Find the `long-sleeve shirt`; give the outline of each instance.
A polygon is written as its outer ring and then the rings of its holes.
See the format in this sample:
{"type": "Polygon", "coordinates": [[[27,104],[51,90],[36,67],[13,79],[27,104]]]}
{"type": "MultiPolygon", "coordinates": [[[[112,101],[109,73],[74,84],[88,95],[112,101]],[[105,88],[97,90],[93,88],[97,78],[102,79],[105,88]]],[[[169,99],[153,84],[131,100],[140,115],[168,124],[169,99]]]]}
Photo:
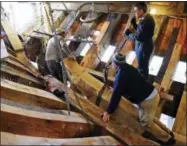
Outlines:
{"type": "Polygon", "coordinates": [[[58,49],[58,45],[56,44],[60,43],[60,48],[62,51],[63,58],[67,57],[69,54],[67,54],[67,50],[66,46],[67,47],[65,43],[63,41],[62,37],[58,35],[56,37],[57,42],[56,42],[54,37],[50,38],[49,42],[48,40],[46,51],[45,58],[46,61],[55,60],[60,60],[60,53],[58,49]]]}
{"type": "Polygon", "coordinates": [[[134,68],[134,67],[127,64],[123,64],[125,65],[121,65],[115,77],[115,80],[113,86],[113,91],[112,95],[107,111],[109,113],[113,113],[116,109],[120,101],[121,97],[122,95],[133,103],[138,104],[142,102],[144,100],[151,94],[154,89],[154,86],[150,83],[139,73],[137,69],[134,68]]]}
{"type": "Polygon", "coordinates": [[[137,25],[138,24],[133,25],[136,31],[135,35],[134,33],[132,33],[128,36],[131,37],[131,38],[141,42],[147,43],[153,40],[152,39],[152,38],[154,34],[155,24],[155,22],[152,16],[148,14],[141,20],[140,19],[140,23],[137,25]]]}

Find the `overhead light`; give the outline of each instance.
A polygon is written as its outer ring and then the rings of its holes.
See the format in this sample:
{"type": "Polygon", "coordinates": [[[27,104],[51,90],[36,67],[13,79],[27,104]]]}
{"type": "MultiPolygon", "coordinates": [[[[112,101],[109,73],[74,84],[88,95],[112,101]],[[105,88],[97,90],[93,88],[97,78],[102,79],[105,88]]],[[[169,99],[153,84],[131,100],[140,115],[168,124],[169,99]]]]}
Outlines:
{"type": "Polygon", "coordinates": [[[155,15],[156,13],[156,9],[153,8],[150,10],[150,14],[155,15]]]}

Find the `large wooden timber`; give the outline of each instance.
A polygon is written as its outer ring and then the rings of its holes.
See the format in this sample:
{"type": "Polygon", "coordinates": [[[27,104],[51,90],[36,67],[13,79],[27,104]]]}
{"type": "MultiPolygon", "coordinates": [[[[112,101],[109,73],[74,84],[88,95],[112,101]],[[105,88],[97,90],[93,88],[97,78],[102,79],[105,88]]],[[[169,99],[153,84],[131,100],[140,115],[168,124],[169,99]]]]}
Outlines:
{"type": "Polygon", "coordinates": [[[89,136],[91,131],[86,120],[83,118],[75,116],[68,116],[49,113],[40,112],[36,111],[28,110],[16,107],[10,106],[5,104],[1,104],[1,132],[10,132],[10,133],[23,135],[40,137],[59,138],[73,138],[85,136],[89,136]]]}
{"type": "Polygon", "coordinates": [[[119,145],[120,143],[118,142],[113,138],[109,136],[89,137],[87,138],[77,138],[59,139],[46,138],[38,137],[24,136],[10,133],[6,132],[1,132],[1,144],[4,145],[119,145]]]}
{"type": "Polygon", "coordinates": [[[3,98],[28,105],[32,105],[46,108],[55,109],[66,109],[67,105],[61,100],[52,94],[43,90],[27,86],[17,83],[3,79],[1,79],[1,98],[3,98]]]}
{"type": "Polygon", "coordinates": [[[84,67],[90,68],[94,68],[96,67],[95,64],[96,59],[98,59],[97,56],[97,55],[99,51],[98,48],[99,50],[99,45],[101,43],[102,39],[104,36],[104,35],[106,32],[111,22],[109,21],[105,21],[102,26],[101,30],[100,31],[100,35],[96,38],[95,42],[96,40],[96,45],[97,43],[98,45],[97,47],[95,44],[93,45],[92,46],[88,51],[86,55],[81,62],[81,65],[84,67]]]}
{"type": "MultiPolygon", "coordinates": [[[[130,126],[127,126],[126,123],[130,121],[132,122],[132,121],[129,116],[124,113],[122,114],[126,115],[124,116],[130,118],[125,121],[122,120],[122,117],[114,115],[110,122],[106,123],[103,122],[101,116],[100,116],[103,111],[104,113],[104,110],[103,110],[80,95],[68,88],[68,90],[67,94],[68,94],[72,105],[76,107],[80,110],[92,121],[98,125],[105,128],[109,132],[117,138],[123,142],[129,145],[141,145],[139,144],[146,145],[157,145],[157,144],[141,136],[140,131],[143,135],[144,130],[137,127],[138,123],[134,123],[130,126]],[[77,97],[78,98],[83,110],[81,110],[79,105],[77,101],[77,97]],[[76,93],[76,97],[75,95],[76,93]]],[[[59,82],[58,81],[58,86],[62,88],[63,89],[65,88],[63,83],[59,82]]]]}
{"type": "Polygon", "coordinates": [[[17,59],[10,56],[8,57],[7,57],[2,60],[1,59],[1,64],[3,64],[7,66],[9,66],[16,69],[17,70],[21,71],[30,75],[35,76],[32,72],[31,70],[30,70],[24,65],[20,62],[18,61],[20,60],[15,60],[17,59]]]}
{"type": "MultiPolygon", "coordinates": [[[[173,35],[170,42],[167,53],[163,61],[163,63],[159,72],[157,78],[158,81],[162,79],[161,85],[160,86],[160,90],[166,92],[168,92],[170,88],[172,81],[172,77],[176,68],[176,66],[179,60],[180,60],[180,56],[182,48],[182,46],[184,42],[182,42],[182,44],[177,43],[178,40],[180,36],[181,30],[182,29],[183,29],[183,25],[186,23],[182,23],[179,19],[178,21],[176,18],[173,30],[173,35]],[[179,27],[180,25],[182,25],[182,27],[181,26],[179,31],[179,27]]],[[[159,118],[162,112],[164,104],[165,104],[165,100],[163,100],[161,99],[159,103],[158,110],[157,108],[156,116],[159,118]]]]}
{"type": "Polygon", "coordinates": [[[7,35],[10,42],[15,52],[18,59],[24,64],[32,71],[34,72],[32,73],[39,74],[40,74],[37,69],[33,66],[24,54],[23,51],[23,46],[16,33],[14,29],[10,26],[8,22],[4,21],[1,21],[2,27],[4,28],[6,35],[7,35]]]}
{"type": "MultiPolygon", "coordinates": [[[[174,50],[173,50],[171,58],[168,64],[167,69],[162,80],[160,87],[160,89],[166,92],[168,92],[170,88],[172,81],[172,77],[175,70],[177,64],[180,58],[180,54],[181,50],[182,49],[180,44],[176,44],[174,50]]],[[[158,117],[158,119],[161,115],[163,108],[164,102],[165,104],[165,100],[163,100],[161,99],[159,103],[159,105],[156,113],[156,117],[158,117]]]]}
{"type": "Polygon", "coordinates": [[[30,86],[39,88],[43,89],[45,88],[43,84],[38,81],[37,79],[30,75],[22,71],[20,71],[12,67],[8,66],[4,64],[1,64],[1,78],[6,78],[6,79],[21,83],[22,84],[24,84],[30,86]]]}
{"type": "Polygon", "coordinates": [[[177,113],[173,128],[173,132],[174,130],[175,132],[183,135],[186,136],[186,118],[187,114],[186,109],[186,91],[184,91],[181,99],[179,107],[177,113]]]}

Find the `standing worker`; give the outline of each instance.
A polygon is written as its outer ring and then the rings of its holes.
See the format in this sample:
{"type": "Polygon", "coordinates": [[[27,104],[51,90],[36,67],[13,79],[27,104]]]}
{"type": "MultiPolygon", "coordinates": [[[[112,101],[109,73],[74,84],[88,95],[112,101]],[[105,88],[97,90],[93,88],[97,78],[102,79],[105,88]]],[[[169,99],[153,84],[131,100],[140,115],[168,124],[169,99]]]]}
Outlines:
{"type": "Polygon", "coordinates": [[[134,28],[136,31],[136,33],[132,33],[128,28],[125,32],[125,33],[128,37],[134,41],[135,41],[135,49],[136,55],[138,62],[138,70],[144,77],[148,79],[148,75],[149,71],[148,67],[151,54],[152,54],[153,48],[153,42],[152,38],[154,34],[155,24],[155,22],[152,16],[151,15],[146,13],[147,11],[147,5],[143,2],[138,2],[135,6],[134,11],[135,9],[135,16],[132,20],[131,23],[134,28]],[[140,21],[139,22],[137,25],[136,21],[140,21]]]}
{"type": "Polygon", "coordinates": [[[108,122],[110,119],[110,114],[114,113],[120,101],[121,97],[122,96],[123,96],[133,103],[137,105],[138,112],[140,123],[145,127],[147,131],[151,132],[157,139],[161,140],[165,144],[171,144],[175,142],[175,141],[171,135],[162,130],[154,124],[153,119],[155,115],[158,103],[160,98],[156,88],[144,78],[145,77],[141,75],[137,69],[132,66],[127,64],[125,60],[125,56],[119,53],[115,53],[113,56],[112,61],[112,65],[117,71],[114,82],[112,96],[109,105],[106,112],[103,113],[102,118],[104,122],[108,122]]]}
{"type": "Polygon", "coordinates": [[[58,47],[58,43],[60,43],[60,45],[62,52],[63,58],[68,57],[70,54],[64,40],[65,36],[65,31],[63,29],[59,28],[57,29],[56,30],[56,35],[49,39],[46,50],[45,59],[47,63],[47,65],[51,75],[58,79],[58,80],[63,81],[62,68],[60,63],[61,59],[60,53],[58,47]],[[55,38],[56,36],[56,40],[55,38]]]}

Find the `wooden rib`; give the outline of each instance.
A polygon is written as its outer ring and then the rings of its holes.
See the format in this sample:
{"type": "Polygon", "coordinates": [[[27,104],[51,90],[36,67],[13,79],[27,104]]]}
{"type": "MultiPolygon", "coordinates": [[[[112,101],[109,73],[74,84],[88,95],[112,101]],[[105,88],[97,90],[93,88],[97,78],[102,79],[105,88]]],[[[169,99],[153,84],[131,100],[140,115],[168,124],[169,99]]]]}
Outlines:
{"type": "Polygon", "coordinates": [[[85,119],[79,117],[73,116],[67,116],[48,113],[43,113],[35,111],[23,109],[11,106],[5,104],[1,104],[1,131],[4,132],[8,132],[16,134],[31,136],[41,137],[58,138],[72,138],[76,137],[89,136],[90,132],[91,132],[85,119]]]}
{"type": "Polygon", "coordinates": [[[29,105],[33,105],[41,107],[56,109],[66,109],[67,106],[66,105],[63,101],[57,98],[57,97],[50,93],[36,88],[34,88],[20,84],[3,79],[1,79],[1,98],[3,98],[17,102],[18,102],[29,105]]]}
{"type": "Polygon", "coordinates": [[[16,82],[20,82],[19,83],[34,87],[42,88],[43,90],[44,86],[44,85],[41,84],[37,79],[32,76],[27,74],[22,71],[16,70],[16,69],[6,65],[1,64],[1,77],[2,75],[7,77],[16,82]]]}
{"type": "Polygon", "coordinates": [[[102,39],[104,36],[107,30],[110,25],[111,22],[107,21],[105,21],[102,26],[101,30],[100,31],[100,36],[99,34],[95,41],[97,42],[95,43],[99,46],[93,45],[92,46],[89,50],[87,54],[83,59],[81,62],[81,65],[84,67],[90,68],[94,68],[96,67],[95,62],[98,62],[97,53],[102,50],[100,50],[100,46],[102,39]]]}
{"type": "Polygon", "coordinates": [[[37,137],[23,136],[10,133],[5,132],[1,132],[1,144],[4,145],[119,145],[119,142],[118,142],[113,138],[109,136],[91,137],[86,138],[82,138],[64,139],[59,139],[43,138],[37,137]]]}
{"type": "Polygon", "coordinates": [[[178,108],[176,117],[173,128],[173,131],[180,134],[185,135],[186,135],[186,114],[187,116],[186,111],[186,91],[184,91],[179,105],[179,108],[178,108]]]}

